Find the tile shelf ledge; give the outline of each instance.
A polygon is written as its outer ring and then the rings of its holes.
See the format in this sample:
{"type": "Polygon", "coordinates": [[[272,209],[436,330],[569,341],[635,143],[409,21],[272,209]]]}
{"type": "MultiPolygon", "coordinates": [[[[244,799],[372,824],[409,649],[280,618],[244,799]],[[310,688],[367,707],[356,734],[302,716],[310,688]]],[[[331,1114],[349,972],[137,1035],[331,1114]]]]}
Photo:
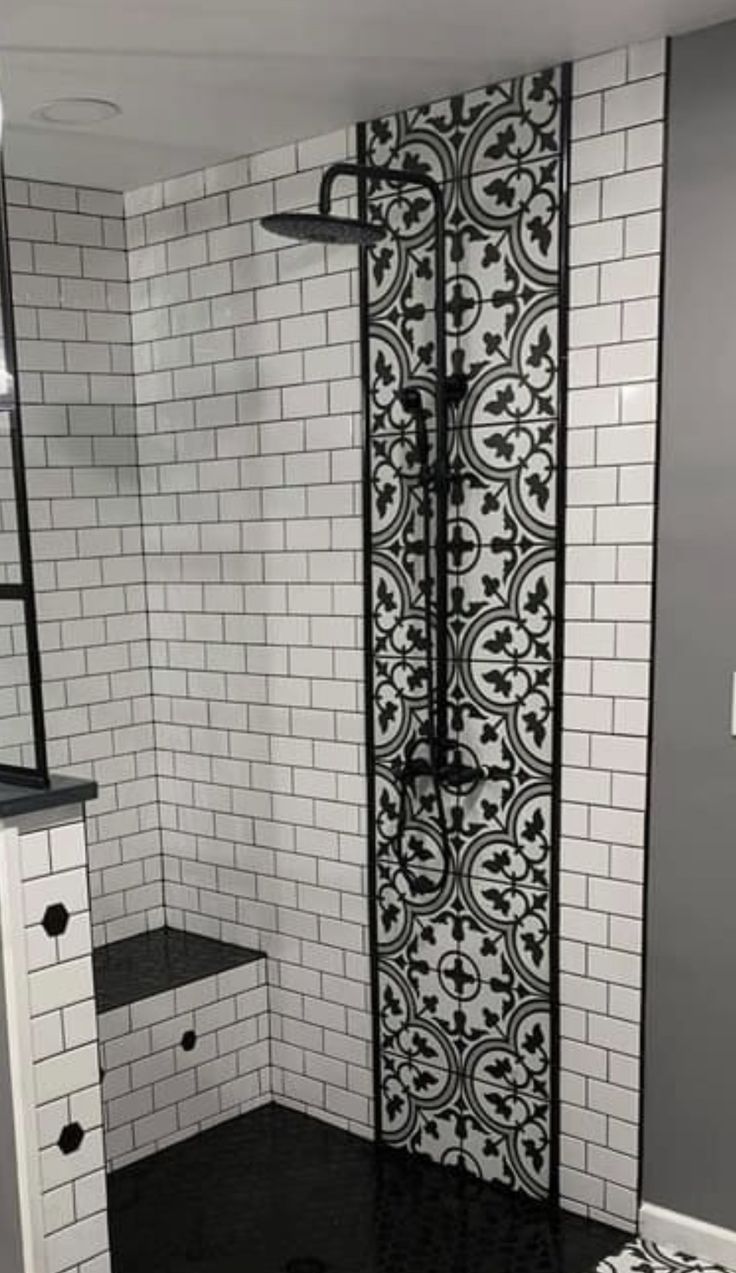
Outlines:
{"type": "Polygon", "coordinates": [[[87,777],[52,774],[48,786],[37,786],[9,779],[0,779],[0,820],[8,820],[27,814],[68,805],[80,804],[96,797],[98,789],[95,781],[87,777]]]}
{"type": "Polygon", "coordinates": [[[260,960],[265,960],[265,953],[174,928],[162,927],[96,948],[93,953],[95,992],[98,1013],[103,1014],[123,1006],[156,996],[260,960]]]}

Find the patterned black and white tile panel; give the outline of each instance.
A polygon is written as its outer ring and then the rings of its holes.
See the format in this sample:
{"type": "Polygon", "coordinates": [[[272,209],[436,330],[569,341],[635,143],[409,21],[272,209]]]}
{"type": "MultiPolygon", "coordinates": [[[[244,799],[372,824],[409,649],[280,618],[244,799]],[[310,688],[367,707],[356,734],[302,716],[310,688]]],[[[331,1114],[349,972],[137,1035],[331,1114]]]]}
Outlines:
{"type": "Polygon", "coordinates": [[[437,632],[433,553],[436,539],[436,235],[432,197],[421,185],[373,189],[368,213],[391,231],[371,255],[368,272],[371,472],[377,905],[383,1131],[389,1142],[542,1196],[548,1187],[550,1074],[549,903],[556,505],[555,488],[558,410],[560,75],[554,71],[389,117],[367,126],[367,160],[421,172],[440,182],[446,233],[443,253],[449,368],[467,377],[467,395],[451,418],[448,470],[450,604],[447,631],[437,632]],[[447,642],[449,728],[459,757],[482,776],[439,799],[431,776],[405,782],[405,759],[426,749],[432,682],[426,655],[440,640],[447,642]],[[427,443],[401,401],[407,386],[420,392],[427,443]]]}
{"type": "Polygon", "coordinates": [[[604,1260],[598,1265],[597,1273],[728,1273],[724,1266],[699,1259],[663,1245],[638,1237],[624,1246],[620,1251],[604,1260]]]}
{"type": "Polygon", "coordinates": [[[425,172],[442,182],[548,158],[560,149],[560,123],[559,72],[547,70],[529,76],[416,107],[372,122],[369,132],[368,157],[369,163],[425,172]]]}
{"type": "MultiPolygon", "coordinates": [[[[451,736],[463,761],[477,768],[484,778],[445,797],[445,805],[453,869],[526,887],[545,888],[549,883],[553,671],[548,664],[483,663],[474,661],[451,666],[449,701],[451,736]]],[[[407,845],[413,864],[439,870],[439,848],[431,847],[440,837],[436,791],[430,779],[418,779],[407,787],[401,778],[406,751],[421,745],[426,733],[427,688],[425,668],[414,660],[376,659],[374,693],[374,727],[376,736],[378,860],[390,859],[403,811],[408,833],[407,845]],[[409,844],[412,835],[420,835],[423,827],[427,831],[422,843],[409,844]]]]}
{"type": "MultiPolygon", "coordinates": [[[[556,519],[557,515],[555,484],[556,428],[553,422],[458,429],[452,436],[449,463],[449,534],[448,567],[450,571],[449,653],[460,660],[550,662],[553,656],[556,519]]],[[[436,497],[424,479],[414,437],[381,435],[373,439],[372,470],[374,524],[372,586],[375,654],[424,657],[426,650],[426,610],[428,590],[433,616],[435,598],[425,556],[427,537],[434,542],[436,534],[436,497]]]]}

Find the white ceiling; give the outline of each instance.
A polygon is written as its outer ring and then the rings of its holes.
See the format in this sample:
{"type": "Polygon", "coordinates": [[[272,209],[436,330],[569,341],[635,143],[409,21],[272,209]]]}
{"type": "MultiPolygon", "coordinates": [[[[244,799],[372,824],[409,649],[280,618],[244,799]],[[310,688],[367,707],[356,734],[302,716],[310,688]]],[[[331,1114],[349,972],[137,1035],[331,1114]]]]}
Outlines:
{"type": "Polygon", "coordinates": [[[525,71],[666,33],[675,33],[736,17],[736,0],[3,0],[0,9],[0,84],[6,120],[6,169],[14,174],[123,190],[296,139],[327,132],[354,121],[525,71]],[[120,117],[83,129],[47,125],[31,118],[34,108],[68,95],[113,99],[123,109],[120,117]]]}

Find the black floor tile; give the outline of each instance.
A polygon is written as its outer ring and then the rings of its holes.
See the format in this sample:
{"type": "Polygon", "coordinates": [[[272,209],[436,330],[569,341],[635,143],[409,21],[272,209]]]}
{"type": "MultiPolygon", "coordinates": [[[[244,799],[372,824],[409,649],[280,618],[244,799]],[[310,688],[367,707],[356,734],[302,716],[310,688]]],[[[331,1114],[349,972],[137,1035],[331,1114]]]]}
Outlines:
{"type": "Polygon", "coordinates": [[[272,1105],[229,1122],[110,1176],[109,1186],[113,1273],[309,1273],[585,1273],[626,1241],[619,1231],[563,1213],[556,1216],[538,1202],[394,1150],[377,1151],[371,1144],[320,1122],[272,1105]]]}
{"type": "Polygon", "coordinates": [[[95,993],[98,1013],[102,1013],[139,1000],[230,969],[263,957],[259,952],[174,929],[163,927],[94,949],[93,955],[95,993]]]}

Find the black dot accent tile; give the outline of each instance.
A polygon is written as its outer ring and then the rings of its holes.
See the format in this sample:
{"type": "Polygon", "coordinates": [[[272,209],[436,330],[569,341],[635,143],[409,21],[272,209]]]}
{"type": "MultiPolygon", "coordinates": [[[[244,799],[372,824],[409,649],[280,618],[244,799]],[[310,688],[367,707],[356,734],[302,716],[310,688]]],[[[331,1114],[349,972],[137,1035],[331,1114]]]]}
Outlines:
{"type": "Polygon", "coordinates": [[[65,1156],[75,1153],[79,1148],[84,1140],[85,1132],[79,1123],[75,1121],[68,1124],[64,1127],[60,1135],[57,1143],[58,1147],[65,1156]]]}
{"type": "Polygon", "coordinates": [[[46,933],[50,937],[57,937],[62,935],[66,930],[69,920],[69,913],[66,908],[62,903],[55,903],[47,907],[42,920],[42,925],[46,933]]]}
{"type": "Polygon", "coordinates": [[[125,1005],[252,962],[266,957],[257,951],[178,930],[164,927],[96,948],[93,955],[96,1002],[98,1012],[103,1013],[125,1005]]]}
{"type": "Polygon", "coordinates": [[[320,1269],[327,1273],[585,1273],[623,1246],[624,1236],[616,1230],[569,1214],[554,1212],[548,1205],[401,1151],[383,1148],[295,1112],[272,1105],[228,1122],[109,1176],[110,1229],[113,1273],[182,1273],[191,1266],[201,1273],[282,1273],[320,1269]]]}

